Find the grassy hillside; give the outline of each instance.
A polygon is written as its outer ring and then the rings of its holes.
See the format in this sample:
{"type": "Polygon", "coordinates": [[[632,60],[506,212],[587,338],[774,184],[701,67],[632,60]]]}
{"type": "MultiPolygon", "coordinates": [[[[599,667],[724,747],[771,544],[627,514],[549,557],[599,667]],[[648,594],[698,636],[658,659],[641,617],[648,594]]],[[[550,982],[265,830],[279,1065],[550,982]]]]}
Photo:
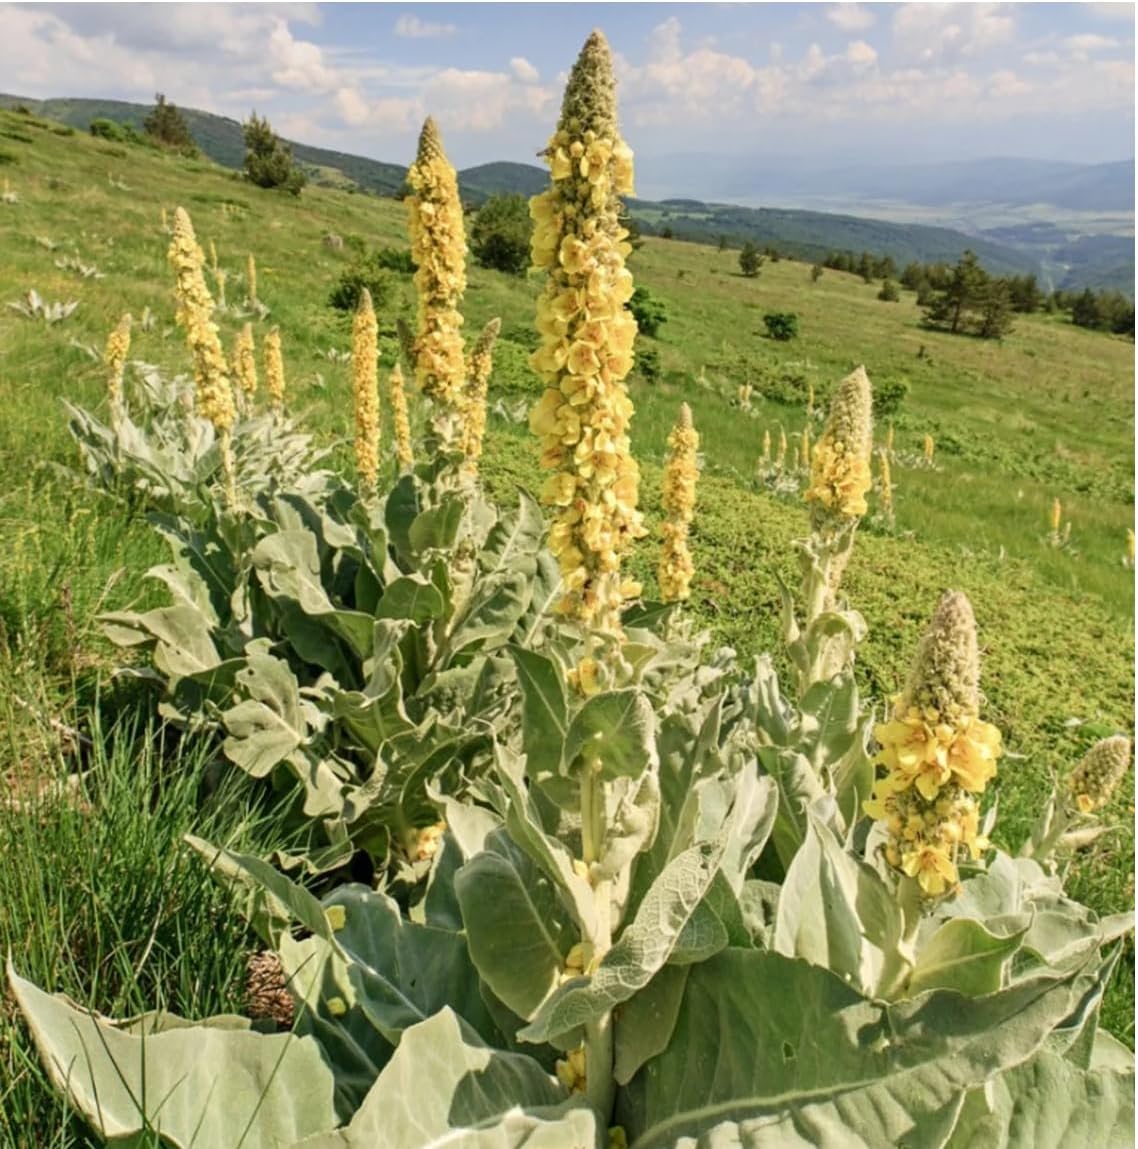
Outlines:
{"type": "MultiPolygon", "coordinates": [[[[919,632],[943,588],[963,589],[972,597],[981,628],[988,714],[1006,733],[997,840],[1018,845],[1051,783],[1097,736],[1133,726],[1133,572],[1123,564],[1133,513],[1133,345],[1044,316],[1023,318],[1002,345],[924,331],[912,295],[888,305],[858,278],[828,271],[813,284],[806,264],[783,259],[749,281],[738,275],[735,254],[651,238],[630,262],[635,275],[668,309],[659,341],[660,379],[632,382],[634,448],[644,467],[644,501],[655,528],[664,440],[681,399],[691,402],[706,452],[694,533],[696,616],[744,655],[779,647],[777,577],[796,578],[789,541],[806,529],[802,505],[760,491],[752,478],[764,428],[802,430],[806,382],[819,394],[860,362],[878,386],[909,385],[895,422],[897,528],[864,528],[847,578],[849,593],[871,628],[859,657],[859,675],[878,701],[899,689],[919,632]],[[771,309],[797,312],[802,334],[786,345],[764,338],[762,315],[771,309]],[[1048,509],[1057,496],[1072,524],[1069,547],[1046,545],[1048,509]],[[936,440],[935,467],[918,466],[924,435],[936,440]],[[738,406],[738,385],[757,387],[749,409],[738,406]]],[[[322,246],[325,231],[362,234],[375,243],[406,246],[404,209],[392,201],[314,187],[297,199],[255,189],[214,165],[120,147],[20,116],[0,112],[0,170],[17,201],[0,204],[0,474],[0,755],[0,777],[12,790],[74,766],[68,751],[102,739],[96,719],[119,719],[122,742],[95,756],[105,774],[139,769],[130,686],[110,679],[115,653],[98,637],[95,614],[161,596],[141,575],[165,556],[145,521],[78,483],[60,399],[102,409],[103,367],[91,356],[122,311],[154,313],[152,329],[137,329],[131,356],[184,371],[159,213],[181,203],[238,285],[248,251],[257,254],[260,295],[282,331],[291,408],[344,458],[351,420],[348,368],[324,355],[349,346],[350,320],[325,301],[347,257],[322,246]],[[79,301],[71,318],[51,326],[3,306],[34,289],[48,301],[79,301]],[[104,276],[84,279],[55,262],[73,255],[104,276]]],[[[143,1001],[201,1013],[236,1007],[243,937],[202,927],[224,909],[174,871],[154,875],[145,914],[128,872],[153,846],[127,829],[148,818],[148,789],[141,784],[130,795],[90,790],[82,817],[99,822],[103,866],[75,867],[83,822],[50,834],[10,833],[0,874],[0,947],[21,953],[33,924],[40,928],[31,976],[107,1011],[143,1001]],[[209,985],[187,984],[176,957],[208,943],[179,926],[185,907],[210,946],[209,985]],[[141,962],[145,985],[122,981],[132,962],[141,962]]],[[[489,397],[507,413],[491,416],[485,473],[495,492],[538,484],[534,440],[508,413],[538,391],[526,362],[538,281],[471,268],[466,310],[468,331],[499,314],[504,326],[489,397]]],[[[0,1145],[77,1145],[44,1098],[23,1039],[0,1014],[0,1145]]],[[[1107,912],[1133,904],[1132,793],[1124,790],[1109,813],[1125,825],[1076,859],[1069,884],[1076,896],[1107,912]]],[[[1132,947],[1106,1010],[1110,1029],[1133,1044],[1132,947]]],[[[412,289],[408,278],[380,322],[385,356],[393,356],[395,316],[412,314],[412,289]]],[[[653,588],[656,542],[648,539],[633,563],[653,588]]],[[[200,824],[188,800],[170,817],[177,833],[200,824]]],[[[237,832],[235,813],[215,833],[237,832]]],[[[227,346],[237,327],[221,318],[227,346]]]]}

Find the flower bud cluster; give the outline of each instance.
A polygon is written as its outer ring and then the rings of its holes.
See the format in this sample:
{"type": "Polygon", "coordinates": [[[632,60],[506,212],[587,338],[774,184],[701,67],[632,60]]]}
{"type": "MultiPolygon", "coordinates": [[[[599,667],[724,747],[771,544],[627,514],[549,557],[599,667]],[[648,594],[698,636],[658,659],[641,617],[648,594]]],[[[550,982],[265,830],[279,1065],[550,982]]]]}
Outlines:
{"type": "Polygon", "coordinates": [[[1098,741],[1077,765],[1068,778],[1068,787],[1078,811],[1084,815],[1090,814],[1106,805],[1125,776],[1129,767],[1131,749],[1129,739],[1124,736],[1115,736],[1098,741]]]}
{"type": "Polygon", "coordinates": [[[875,726],[874,735],[881,748],[875,762],[885,768],[863,810],[871,817],[883,822],[890,836],[884,852],[889,863],[917,880],[924,896],[938,896],[954,888],[958,883],[957,863],[964,849],[976,860],[988,844],[979,831],[979,796],[996,773],[996,762],[1002,750],[1000,730],[979,718],[979,664],[975,622],[967,597],[955,591],[944,595],[920,646],[905,692],[895,700],[891,721],[875,726]]]}
{"type": "Polygon", "coordinates": [[[559,562],[563,583],[560,612],[595,631],[619,637],[624,601],[639,594],[639,584],[621,579],[622,554],[645,532],[638,508],[639,469],[631,453],[627,429],[634,409],[622,381],[632,367],[636,322],[626,306],[634,290],[624,261],[631,250],[618,218],[621,195],[632,192],[632,154],[617,131],[611,57],[604,37],[595,32],[587,41],[568,81],[559,125],[544,154],[551,170],[552,187],[529,202],[535,225],[532,242],[533,265],[548,271],[548,283],[538,302],[537,327],[542,341],[530,361],[547,388],[530,414],[530,429],[542,439],[542,465],[553,472],[541,491],[542,502],[555,510],[549,545],[559,562]]]}
{"type": "Polygon", "coordinates": [[[695,569],[688,545],[689,528],[694,514],[699,436],[694,428],[690,408],[685,402],[681,407],[680,418],[667,439],[668,454],[663,483],[663,503],[666,519],[662,526],[663,544],[658,574],[661,598],[665,603],[686,600],[690,595],[690,585],[695,569]]]}
{"type": "Polygon", "coordinates": [[[197,410],[219,430],[227,432],[232,428],[236,415],[233,395],[228,370],[217,327],[212,321],[213,301],[205,282],[203,271],[204,256],[195,236],[189,215],[180,207],[175,210],[173,233],[168,256],[175,273],[175,290],[177,301],[176,320],[184,329],[193,355],[197,410]]]}

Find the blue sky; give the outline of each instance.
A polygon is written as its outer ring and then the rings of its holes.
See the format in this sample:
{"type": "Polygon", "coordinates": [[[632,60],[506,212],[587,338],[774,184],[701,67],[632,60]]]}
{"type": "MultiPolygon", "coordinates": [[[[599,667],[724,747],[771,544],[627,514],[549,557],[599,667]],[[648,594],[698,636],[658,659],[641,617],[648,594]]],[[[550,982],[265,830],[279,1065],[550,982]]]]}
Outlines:
{"type": "Polygon", "coordinates": [[[577,4],[0,5],[0,86],[27,96],[96,96],[148,101],[158,89],[177,103],[243,118],[254,105],[287,137],[396,162],[408,162],[422,117],[437,115],[451,157],[459,167],[495,159],[531,160],[555,124],[565,74],[588,31],[603,27],[615,52],[623,130],[636,152],[658,171],[692,154],[799,160],[816,165],[860,159],[883,163],[1009,155],[1094,162],[1134,155],[1134,6],[1129,4],[577,4]]]}

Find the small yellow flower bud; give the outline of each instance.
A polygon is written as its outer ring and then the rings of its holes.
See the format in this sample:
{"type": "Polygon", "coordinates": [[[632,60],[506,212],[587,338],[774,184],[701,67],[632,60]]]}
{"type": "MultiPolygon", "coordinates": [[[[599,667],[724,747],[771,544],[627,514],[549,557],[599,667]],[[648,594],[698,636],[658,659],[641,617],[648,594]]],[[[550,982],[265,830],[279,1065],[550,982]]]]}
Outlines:
{"type": "Polygon", "coordinates": [[[1086,814],[1094,812],[1107,804],[1126,774],[1130,760],[1130,740],[1124,736],[1115,736],[1097,742],[1088,752],[1072,772],[1068,780],[1068,787],[1080,812],[1086,814]]]}
{"type": "Polygon", "coordinates": [[[325,908],[325,917],[330,927],[334,932],[342,930],[345,926],[346,922],[346,910],[344,906],[340,905],[335,905],[325,908]]]}

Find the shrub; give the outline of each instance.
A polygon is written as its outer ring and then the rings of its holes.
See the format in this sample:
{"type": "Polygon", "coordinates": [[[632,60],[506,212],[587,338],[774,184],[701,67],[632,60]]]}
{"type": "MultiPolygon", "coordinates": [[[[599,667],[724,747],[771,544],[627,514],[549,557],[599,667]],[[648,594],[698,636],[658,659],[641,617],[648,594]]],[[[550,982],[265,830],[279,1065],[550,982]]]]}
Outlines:
{"type": "Polygon", "coordinates": [[[663,301],[653,296],[647,288],[636,287],[629,303],[629,308],[636,320],[640,334],[653,338],[657,337],[660,329],[667,320],[667,312],[663,301]]]}
{"type": "Polygon", "coordinates": [[[515,275],[524,274],[529,264],[530,256],[530,240],[533,228],[526,199],[521,194],[511,193],[492,196],[478,211],[470,233],[470,249],[481,266],[515,275]]]}
{"type": "Polygon", "coordinates": [[[878,300],[886,302],[898,302],[900,298],[900,294],[897,286],[892,279],[887,278],[883,282],[882,286],[877,295],[878,300]]]}
{"type": "Polygon", "coordinates": [[[750,278],[757,276],[765,257],[759,253],[755,245],[748,240],[741,249],[739,257],[739,267],[744,276],[750,278]]]}
{"type": "Polygon", "coordinates": [[[375,253],[374,259],[379,268],[406,275],[414,275],[415,268],[410,249],[406,248],[383,247],[375,253]]]}
{"type": "Polygon", "coordinates": [[[785,312],[772,312],[764,315],[763,319],[769,338],[778,341],[788,341],[798,336],[798,318],[795,313],[785,312]]]}
{"type": "Polygon", "coordinates": [[[384,263],[381,251],[369,254],[357,255],[343,271],[329,296],[329,305],[337,310],[353,312],[358,305],[362,289],[367,288],[371,294],[374,308],[381,309],[389,303],[395,288],[395,277],[393,271],[384,263]]]}
{"type": "Polygon", "coordinates": [[[890,379],[875,382],[873,393],[873,411],[875,418],[895,414],[900,408],[910,389],[909,383],[903,379],[890,379]]]}
{"type": "Polygon", "coordinates": [[[247,178],[257,186],[265,188],[278,188],[298,196],[306,181],[306,176],[299,168],[295,167],[291,150],[273,131],[267,118],[259,118],[253,111],[249,121],[242,125],[246,151],[244,167],[247,178]]]}
{"type": "Polygon", "coordinates": [[[89,124],[89,133],[94,137],[117,142],[125,142],[125,136],[122,125],[115,121],[105,118],[96,118],[89,124]]]}
{"type": "Polygon", "coordinates": [[[659,382],[661,371],[660,357],[657,348],[638,345],[635,359],[637,370],[646,383],[653,384],[659,382]]]}

